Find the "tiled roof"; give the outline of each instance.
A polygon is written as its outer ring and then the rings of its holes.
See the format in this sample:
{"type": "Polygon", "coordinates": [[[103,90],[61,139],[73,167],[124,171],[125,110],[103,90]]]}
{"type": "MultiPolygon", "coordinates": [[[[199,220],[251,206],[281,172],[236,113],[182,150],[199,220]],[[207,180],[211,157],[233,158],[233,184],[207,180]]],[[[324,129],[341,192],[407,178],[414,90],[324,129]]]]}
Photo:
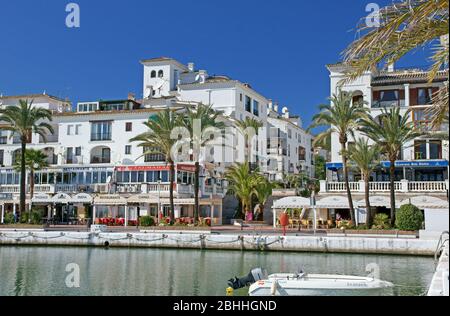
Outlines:
{"type": "Polygon", "coordinates": [[[158,112],[158,110],[153,108],[142,108],[144,109],[139,109],[115,111],[107,111],[85,112],[72,112],[54,113],[53,116],[63,117],[78,116],[88,116],[92,115],[99,116],[105,115],[126,114],[136,114],[145,113],[158,112]]]}
{"type": "Polygon", "coordinates": [[[211,76],[206,79],[206,82],[227,82],[232,80],[229,77],[225,76],[211,76]]]}
{"type": "Polygon", "coordinates": [[[147,59],[140,61],[143,62],[151,62],[168,61],[174,61],[174,59],[167,57],[161,56],[163,57],[159,57],[147,59]]]}
{"type": "MultiPolygon", "coordinates": [[[[428,76],[429,72],[420,70],[404,70],[406,71],[385,72],[381,72],[376,76],[372,79],[372,85],[375,86],[391,84],[416,83],[424,83],[428,82],[428,76]]],[[[449,72],[447,68],[447,70],[441,71],[438,72],[436,78],[432,81],[436,82],[440,82],[448,80],[449,76],[449,72]]]]}
{"type": "Polygon", "coordinates": [[[54,96],[46,94],[26,94],[28,95],[24,95],[6,96],[0,96],[0,100],[15,99],[32,99],[44,97],[45,98],[61,102],[63,102],[72,103],[68,100],[65,100],[61,98],[54,96]]]}

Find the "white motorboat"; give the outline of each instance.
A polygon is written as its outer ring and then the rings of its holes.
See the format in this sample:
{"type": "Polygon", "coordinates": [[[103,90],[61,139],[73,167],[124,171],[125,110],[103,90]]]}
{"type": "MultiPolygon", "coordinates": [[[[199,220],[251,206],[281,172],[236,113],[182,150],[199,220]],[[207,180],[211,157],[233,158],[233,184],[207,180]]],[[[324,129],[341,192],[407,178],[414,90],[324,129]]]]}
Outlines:
{"type": "Polygon", "coordinates": [[[295,274],[273,274],[268,276],[264,270],[259,268],[253,270],[247,277],[230,281],[230,285],[235,289],[249,287],[249,295],[252,296],[362,296],[375,295],[380,292],[395,287],[392,283],[369,277],[337,275],[317,274],[307,274],[302,272],[295,274]]]}

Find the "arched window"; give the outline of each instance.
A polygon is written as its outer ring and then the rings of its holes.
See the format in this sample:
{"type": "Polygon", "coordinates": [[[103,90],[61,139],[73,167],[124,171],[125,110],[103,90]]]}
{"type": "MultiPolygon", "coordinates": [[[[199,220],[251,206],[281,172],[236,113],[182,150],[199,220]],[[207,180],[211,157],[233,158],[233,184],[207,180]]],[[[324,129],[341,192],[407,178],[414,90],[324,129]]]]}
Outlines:
{"type": "Polygon", "coordinates": [[[165,75],[164,74],[163,70],[159,70],[158,75],[159,78],[161,78],[165,75]]]}
{"type": "Polygon", "coordinates": [[[154,69],[151,73],[151,78],[156,78],[156,72],[154,69]]]}

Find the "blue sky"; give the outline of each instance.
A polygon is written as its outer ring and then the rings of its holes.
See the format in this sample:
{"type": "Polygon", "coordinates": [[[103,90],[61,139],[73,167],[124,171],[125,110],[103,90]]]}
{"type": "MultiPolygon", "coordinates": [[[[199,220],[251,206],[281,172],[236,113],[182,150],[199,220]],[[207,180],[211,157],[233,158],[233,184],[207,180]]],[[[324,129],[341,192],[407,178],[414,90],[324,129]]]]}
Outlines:
{"type": "MultiPolygon", "coordinates": [[[[44,92],[61,97],[68,97],[73,101],[125,98],[128,92],[134,92],[140,97],[142,93],[142,68],[138,60],[167,55],[184,63],[195,62],[198,68],[207,69],[210,74],[224,74],[251,84],[259,92],[291,108],[291,113],[300,114],[307,126],[317,109],[317,105],[326,102],[329,92],[329,79],[325,65],[339,61],[341,52],[355,37],[354,27],[360,18],[366,15],[365,8],[370,1],[352,0],[331,1],[327,0],[304,1],[294,0],[229,0],[225,1],[205,0],[164,1],[142,0],[113,1],[101,0],[85,0],[73,1],[81,6],[81,27],[77,29],[68,29],[65,24],[66,15],[65,8],[70,1],[60,0],[18,0],[12,1],[0,0],[0,93],[11,95],[44,92]]],[[[427,64],[425,51],[420,50],[403,60],[399,66],[423,66],[427,64]]],[[[377,1],[381,6],[391,1],[377,1]]]]}

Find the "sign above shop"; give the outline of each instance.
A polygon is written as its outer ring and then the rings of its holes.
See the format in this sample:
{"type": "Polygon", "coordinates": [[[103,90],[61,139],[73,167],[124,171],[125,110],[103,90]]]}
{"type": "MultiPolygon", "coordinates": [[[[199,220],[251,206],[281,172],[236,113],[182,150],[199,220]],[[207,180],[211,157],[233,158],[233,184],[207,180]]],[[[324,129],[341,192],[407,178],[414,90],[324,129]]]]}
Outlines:
{"type": "Polygon", "coordinates": [[[167,171],[170,169],[169,166],[119,166],[121,167],[116,167],[116,171],[120,172],[129,171],[167,171]]]}

